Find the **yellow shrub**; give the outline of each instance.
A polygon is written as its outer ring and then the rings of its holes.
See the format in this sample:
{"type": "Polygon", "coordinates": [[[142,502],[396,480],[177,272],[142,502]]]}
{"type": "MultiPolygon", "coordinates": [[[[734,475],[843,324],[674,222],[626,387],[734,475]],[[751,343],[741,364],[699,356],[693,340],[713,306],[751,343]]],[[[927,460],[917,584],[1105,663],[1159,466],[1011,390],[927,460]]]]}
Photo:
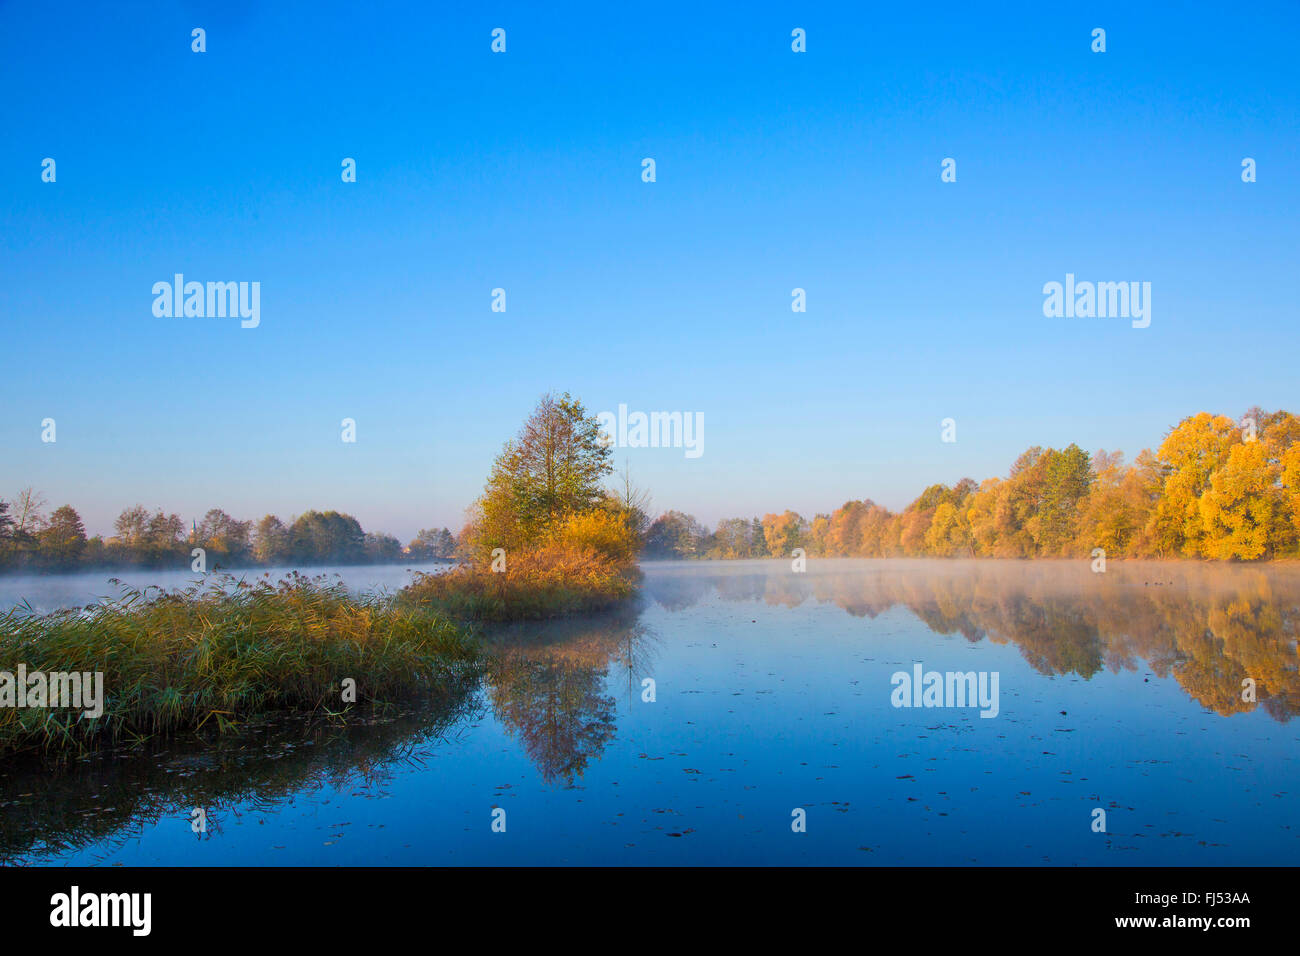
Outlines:
{"type": "Polygon", "coordinates": [[[580,550],[590,549],[620,564],[632,562],[638,553],[640,544],[637,536],[622,516],[603,510],[594,510],[570,515],[552,533],[552,543],[565,548],[580,550]]]}
{"type": "Polygon", "coordinates": [[[505,568],[494,572],[488,562],[465,564],[441,574],[421,575],[401,593],[404,600],[436,608],[452,617],[482,620],[517,620],[603,610],[633,595],[639,574],[635,564],[640,539],[622,516],[602,509],[571,515],[559,523],[540,544],[524,549],[506,549],[505,568]]]}

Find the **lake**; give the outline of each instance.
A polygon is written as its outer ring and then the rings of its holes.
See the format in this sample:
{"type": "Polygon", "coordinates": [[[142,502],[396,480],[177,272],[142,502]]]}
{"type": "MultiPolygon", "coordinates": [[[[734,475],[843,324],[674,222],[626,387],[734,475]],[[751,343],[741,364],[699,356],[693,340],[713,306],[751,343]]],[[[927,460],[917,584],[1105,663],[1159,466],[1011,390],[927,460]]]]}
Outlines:
{"type": "MultiPolygon", "coordinates": [[[[10,761],[0,769],[0,857],[11,863],[324,865],[397,864],[1293,865],[1300,860],[1300,769],[1299,568],[1117,562],[1095,575],[1087,562],[809,560],[804,574],[782,561],[646,563],[641,599],[620,612],[600,617],[506,628],[492,633],[493,663],[483,677],[408,712],[343,725],[257,724],[215,746],[177,740],[139,756],[84,759],[59,772],[10,761]],[[206,833],[190,829],[196,806],[206,813],[206,833]],[[996,698],[980,707],[980,688],[996,698]]],[[[404,568],[338,569],[357,588],[401,586],[404,568]]],[[[94,595],[52,577],[38,600],[83,603],[94,595]]]]}
{"type": "Polygon", "coordinates": [[[439,573],[450,566],[446,561],[408,564],[359,565],[294,568],[286,567],[256,568],[217,572],[206,575],[185,570],[161,570],[141,568],[90,571],[64,574],[20,574],[0,575],[0,612],[27,602],[35,612],[45,613],[62,608],[80,606],[120,597],[125,587],[141,591],[147,588],[184,589],[193,585],[216,580],[223,574],[238,580],[253,581],[263,579],[275,581],[295,571],[312,576],[340,577],[350,588],[367,591],[394,591],[410,583],[412,571],[439,573]]]}

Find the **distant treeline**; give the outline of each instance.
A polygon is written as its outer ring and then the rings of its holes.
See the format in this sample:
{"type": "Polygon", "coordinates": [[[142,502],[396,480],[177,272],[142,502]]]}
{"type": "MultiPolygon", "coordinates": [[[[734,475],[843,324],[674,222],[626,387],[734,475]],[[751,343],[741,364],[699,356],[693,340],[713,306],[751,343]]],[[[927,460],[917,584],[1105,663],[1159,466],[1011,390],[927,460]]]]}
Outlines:
{"type": "Polygon", "coordinates": [[[405,547],[393,535],[365,532],[355,517],[334,511],[309,511],[285,523],[272,514],[255,521],[239,521],[220,509],[213,509],[187,529],[181,517],[158,509],[151,512],[140,505],[125,509],[115,521],[113,537],[87,537],[81,517],[70,504],[47,513],[43,495],[26,488],[12,501],[0,500],[0,570],[73,570],[83,568],[134,566],[157,568],[189,568],[194,547],[204,549],[207,569],[255,566],[386,563],[410,560],[453,559],[457,541],[448,529],[423,530],[405,547]]]}
{"type": "Polygon", "coordinates": [[[1268,413],[1254,407],[1239,421],[1203,412],[1183,420],[1169,432],[1156,452],[1145,450],[1128,466],[1119,452],[1089,455],[1073,444],[1063,449],[1031,447],[1018,458],[1005,478],[931,485],[901,512],[895,513],[867,499],[850,501],[832,513],[816,515],[810,522],[795,512],[724,520],[711,532],[690,515],[675,511],[661,515],[647,530],[645,554],[651,557],[749,558],[790,555],[798,547],[808,555],[877,557],[910,556],[1031,558],[1087,556],[1100,547],[1108,557],[1191,558],[1250,560],[1300,556],[1300,418],[1283,411],[1268,413]]]}

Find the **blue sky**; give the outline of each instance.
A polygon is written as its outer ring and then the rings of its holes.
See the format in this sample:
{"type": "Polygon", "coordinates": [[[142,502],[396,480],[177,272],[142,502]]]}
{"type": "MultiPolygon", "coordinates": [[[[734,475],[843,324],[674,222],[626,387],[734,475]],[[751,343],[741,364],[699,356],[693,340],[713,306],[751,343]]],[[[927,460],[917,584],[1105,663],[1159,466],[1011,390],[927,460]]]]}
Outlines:
{"type": "Polygon", "coordinates": [[[243,518],[335,507],[405,539],[422,526],[458,526],[497,452],[545,390],[570,390],[593,410],[682,410],[704,415],[704,456],[688,460],[679,448],[620,451],[659,509],[680,508],[706,520],[792,508],[809,515],[864,496],[900,508],[930,482],[1003,474],[1024,447],[1070,443],[1137,453],[1188,413],[1296,406],[1300,71],[1295,54],[1300,5],[1263,3],[1242,12],[1202,3],[1145,11],[1128,4],[1021,4],[985,11],[790,4],[605,6],[276,3],[36,4],[0,0],[0,310],[6,359],[0,381],[0,497],[30,485],[79,509],[93,534],[136,501],[194,518],[217,506],[243,518]],[[188,279],[261,282],[261,326],[214,318],[155,318],[151,286],[181,271],[188,279]],[[1044,318],[1042,286],[1070,272],[1084,280],[1152,282],[1152,321],[1044,318]],[[957,159],[957,183],[940,183],[942,158],[957,159]],[[941,443],[939,421],[956,419],[958,442],[941,443]],[[791,313],[792,288],[807,289],[807,313],[791,313]],[[490,52],[492,28],[507,30],[507,53],[490,52]],[[357,159],[357,183],[340,181],[342,158],[357,159]],[[191,28],[207,30],[207,53],[191,52],[191,28]],[[1258,182],[1241,182],[1242,157],[1257,160],[1258,182]],[[807,53],[790,51],[792,28],[807,30],[807,53]],[[342,418],[357,420],[357,443],[340,441],[342,418]],[[1090,52],[1092,28],[1107,30],[1107,52],[1090,52]],[[40,442],[43,418],[57,420],[57,443],[40,442]],[[642,158],[656,158],[657,182],[641,182],[642,158]],[[57,160],[57,182],[41,182],[42,158],[57,160]],[[489,310],[495,287],[507,291],[507,312],[489,310]]]}

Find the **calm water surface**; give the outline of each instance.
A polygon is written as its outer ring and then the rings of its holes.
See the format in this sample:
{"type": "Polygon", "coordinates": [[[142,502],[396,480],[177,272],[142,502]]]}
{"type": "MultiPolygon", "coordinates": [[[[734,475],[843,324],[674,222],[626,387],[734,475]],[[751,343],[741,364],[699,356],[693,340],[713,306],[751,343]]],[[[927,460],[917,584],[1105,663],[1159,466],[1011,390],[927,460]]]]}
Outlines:
{"type": "Polygon", "coordinates": [[[440,572],[450,566],[442,562],[407,564],[311,567],[299,569],[286,567],[246,569],[205,575],[188,571],[130,568],[111,571],[100,570],[67,574],[43,574],[0,575],[0,612],[25,603],[38,613],[47,613],[61,608],[82,606],[103,600],[120,598],[124,588],[144,591],[147,587],[174,590],[214,581],[221,575],[227,574],[235,580],[277,580],[297,570],[308,576],[324,575],[332,580],[339,576],[350,588],[360,591],[396,590],[411,582],[411,571],[440,572]]]}
{"type": "Polygon", "coordinates": [[[180,740],[141,757],[83,760],[64,772],[10,763],[0,768],[0,855],[12,862],[127,864],[1055,864],[1294,864],[1300,861],[1300,740],[1297,629],[1300,624],[1300,570],[1113,563],[1106,574],[1091,574],[1088,563],[826,561],[794,575],[788,562],[647,563],[642,599],[624,612],[596,619],[513,628],[493,635],[494,663],[482,678],[401,715],[338,727],[275,724],[208,746],[180,740]],[[894,708],[890,676],[918,662],[927,670],[998,673],[999,713],[986,720],[974,708],[894,708]],[[207,811],[208,834],[191,833],[190,813],[196,805],[207,811]],[[1256,681],[1258,702],[1242,701],[1242,679],[1256,681]],[[505,809],[506,833],[492,832],[493,808],[505,809]],[[1106,811],[1106,833],[1092,831],[1095,807],[1106,811]],[[794,810],[806,813],[806,833],[791,831],[794,810]]]}

